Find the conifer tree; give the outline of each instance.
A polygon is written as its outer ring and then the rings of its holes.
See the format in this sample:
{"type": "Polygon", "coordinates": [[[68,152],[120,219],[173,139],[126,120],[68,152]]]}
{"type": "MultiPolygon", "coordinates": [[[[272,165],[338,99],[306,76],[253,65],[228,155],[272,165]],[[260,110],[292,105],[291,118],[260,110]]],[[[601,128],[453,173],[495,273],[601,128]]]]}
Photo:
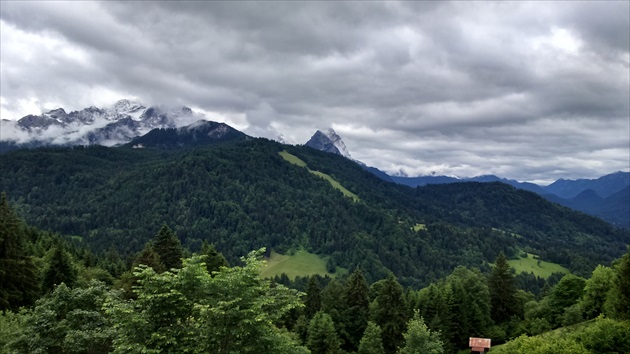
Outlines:
{"type": "Polygon", "coordinates": [[[145,265],[150,267],[159,273],[165,270],[164,266],[161,262],[159,255],[155,251],[151,242],[148,242],[143,249],[134,260],[134,268],[139,265],[145,265]]]}
{"type": "Polygon", "coordinates": [[[72,261],[71,257],[58,240],[57,243],[53,248],[48,264],[43,277],[43,287],[46,291],[50,291],[62,283],[71,288],[73,287],[77,279],[77,271],[72,261]]]}
{"type": "Polygon", "coordinates": [[[404,298],[402,286],[397,281],[392,274],[382,282],[380,288],[373,303],[370,305],[371,317],[374,322],[381,327],[383,344],[386,353],[394,353],[403,341],[403,333],[407,319],[405,314],[407,307],[404,298]]]}
{"type": "Polygon", "coordinates": [[[343,297],[344,288],[334,277],[321,292],[321,311],[322,311],[330,315],[335,325],[336,332],[340,338],[344,338],[347,336],[343,319],[345,304],[341,300],[343,297]]]}
{"type": "Polygon", "coordinates": [[[184,255],[183,249],[179,240],[173,231],[165,224],[161,228],[156,236],[153,248],[159,256],[161,262],[167,270],[174,268],[182,268],[182,259],[184,255]]]}
{"type": "Polygon", "coordinates": [[[491,318],[497,323],[504,323],[510,320],[513,315],[517,315],[521,312],[518,308],[519,304],[516,297],[517,290],[514,282],[514,278],[511,269],[503,252],[500,252],[496,259],[494,267],[491,272],[488,281],[488,286],[490,295],[491,311],[491,318]]]}
{"type": "Polygon", "coordinates": [[[332,318],[327,314],[321,311],[312,318],[309,325],[307,346],[313,354],[329,354],[338,353],[340,349],[340,341],[337,335],[332,318]]]}
{"type": "Polygon", "coordinates": [[[204,241],[201,250],[201,254],[207,256],[205,260],[207,270],[211,274],[215,271],[219,271],[221,267],[228,267],[229,265],[222,253],[218,252],[215,248],[213,244],[208,243],[204,241]]]}
{"type": "Polygon", "coordinates": [[[610,292],[614,297],[614,317],[624,320],[630,320],[630,247],[628,247],[625,255],[621,259],[621,261],[617,269],[617,273],[615,278],[613,290],[610,292]]]}
{"type": "Polygon", "coordinates": [[[358,348],[359,342],[366,329],[369,318],[369,288],[362,271],[360,268],[356,268],[349,278],[344,289],[343,300],[346,307],[344,316],[345,329],[347,333],[346,341],[347,345],[345,349],[349,351],[354,351],[358,348]]]}
{"type": "Polygon", "coordinates": [[[357,354],[383,354],[385,353],[382,342],[381,335],[382,335],[380,327],[373,322],[368,322],[365,332],[361,340],[359,345],[357,354]]]}
{"type": "Polygon", "coordinates": [[[304,301],[305,305],[304,312],[306,318],[310,320],[321,308],[321,291],[317,277],[318,276],[312,276],[309,280],[307,287],[306,295],[304,301]]]}
{"type": "Polygon", "coordinates": [[[25,231],[21,221],[10,207],[7,201],[4,191],[0,197],[0,310],[15,308],[32,303],[35,299],[39,290],[37,272],[36,268],[26,251],[24,241],[26,237],[25,231]]]}

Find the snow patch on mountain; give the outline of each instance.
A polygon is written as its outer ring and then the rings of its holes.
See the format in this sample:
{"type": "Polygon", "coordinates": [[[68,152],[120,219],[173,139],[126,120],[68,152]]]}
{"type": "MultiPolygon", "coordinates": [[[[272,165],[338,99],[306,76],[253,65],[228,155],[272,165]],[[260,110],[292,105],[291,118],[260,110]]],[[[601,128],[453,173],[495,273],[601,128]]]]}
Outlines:
{"type": "Polygon", "coordinates": [[[339,135],[330,127],[326,132],[319,131],[318,129],[311,138],[305,145],[306,146],[322,151],[336,154],[341,155],[347,158],[353,160],[345,144],[339,135]]]}
{"type": "Polygon", "coordinates": [[[174,128],[188,125],[199,120],[205,120],[205,116],[194,113],[189,107],[171,107],[155,106],[147,107],[138,102],[123,99],[106,108],[89,107],[79,111],[66,112],[62,107],[37,115],[28,115],[17,121],[2,121],[0,140],[17,144],[42,145],[85,145],[96,144],[110,146],[126,143],[136,137],[147,133],[153,129],[160,128],[174,128]]]}

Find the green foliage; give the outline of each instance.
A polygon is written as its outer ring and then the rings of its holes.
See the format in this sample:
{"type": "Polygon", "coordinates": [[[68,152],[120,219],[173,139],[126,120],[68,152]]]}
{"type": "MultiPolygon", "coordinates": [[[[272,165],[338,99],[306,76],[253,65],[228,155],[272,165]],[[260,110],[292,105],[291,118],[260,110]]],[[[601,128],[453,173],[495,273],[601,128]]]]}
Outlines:
{"type": "Polygon", "coordinates": [[[490,296],[491,312],[491,317],[495,323],[504,323],[508,321],[515,315],[522,315],[522,308],[517,301],[516,294],[516,289],[511,269],[503,252],[500,252],[495,262],[494,267],[491,272],[488,279],[488,284],[490,296]]]}
{"type": "Polygon", "coordinates": [[[446,352],[455,352],[456,348],[453,327],[459,322],[459,318],[454,318],[453,312],[454,308],[452,308],[454,304],[453,299],[452,287],[444,282],[441,282],[436,284],[432,284],[418,292],[417,297],[418,298],[414,308],[418,310],[420,315],[425,318],[429,327],[440,334],[446,352]]]}
{"type": "Polygon", "coordinates": [[[522,335],[515,340],[505,345],[499,350],[494,350],[493,353],[504,354],[519,354],[523,353],[544,354],[590,354],[590,352],[582,345],[573,340],[567,338],[549,339],[538,337],[527,337],[526,335],[522,335]]]}
{"type": "Polygon", "coordinates": [[[609,292],[613,286],[613,284],[615,273],[611,268],[600,265],[598,265],[592,273],[591,277],[586,282],[584,289],[584,293],[580,302],[580,306],[587,320],[596,317],[604,311],[604,306],[609,292]]]}
{"type": "Polygon", "coordinates": [[[369,307],[370,303],[369,294],[369,287],[360,268],[356,268],[347,280],[343,295],[343,301],[345,306],[344,317],[345,328],[347,335],[345,348],[349,351],[356,351],[367,326],[369,318],[369,307]]]}
{"type": "Polygon", "coordinates": [[[103,283],[93,282],[86,288],[79,288],[71,289],[64,284],[57,286],[52,293],[37,301],[35,308],[20,314],[22,322],[22,330],[8,346],[10,352],[29,353],[104,353],[110,351],[114,333],[111,324],[105,315],[102,306],[108,293],[107,289],[103,283]]]}
{"type": "Polygon", "coordinates": [[[35,297],[39,291],[37,270],[31,258],[28,254],[26,249],[25,242],[27,235],[24,226],[13,210],[9,205],[6,198],[4,191],[0,196],[0,311],[8,309],[16,309],[21,306],[30,304],[35,301],[35,297]]]}
{"type": "Polygon", "coordinates": [[[209,274],[211,274],[216,271],[218,271],[223,267],[228,267],[229,265],[223,254],[219,252],[215,249],[214,245],[208,243],[204,241],[201,250],[200,254],[207,256],[205,260],[207,270],[209,274]]]}
{"type": "Polygon", "coordinates": [[[486,278],[476,269],[470,270],[463,267],[458,267],[446,278],[446,286],[450,287],[452,301],[451,299],[450,313],[456,325],[451,328],[451,333],[453,342],[457,348],[465,348],[468,344],[468,337],[485,337],[490,328],[492,321],[490,315],[490,298],[488,286],[486,283],[486,278]]]}
{"type": "Polygon", "coordinates": [[[613,288],[610,294],[610,298],[612,313],[613,317],[626,320],[630,320],[630,246],[628,246],[626,254],[622,257],[616,270],[616,275],[614,279],[613,288]]]}
{"type": "Polygon", "coordinates": [[[312,319],[315,314],[320,311],[321,307],[321,290],[317,276],[312,276],[314,277],[310,277],[304,301],[305,306],[304,310],[304,314],[307,319],[312,319]]]}
{"type": "Polygon", "coordinates": [[[630,322],[626,321],[617,321],[599,316],[593,325],[588,326],[572,335],[576,340],[593,353],[630,353],[630,322]]]}
{"type": "Polygon", "coordinates": [[[140,265],[145,265],[160,273],[166,270],[165,266],[162,263],[158,254],[155,250],[152,242],[148,242],[140,253],[135,258],[133,266],[136,267],[140,265]]]}
{"type": "Polygon", "coordinates": [[[26,315],[22,314],[18,314],[10,311],[0,312],[0,353],[4,354],[9,353],[8,344],[24,332],[24,320],[26,315]]]}
{"type": "Polygon", "coordinates": [[[340,352],[340,346],[341,342],[336,333],[332,318],[327,314],[320,311],[311,319],[308,330],[308,339],[307,346],[313,354],[332,354],[340,352]]]}
{"type": "Polygon", "coordinates": [[[161,262],[165,269],[169,270],[175,268],[182,268],[182,259],[184,255],[181,243],[174,232],[166,225],[163,225],[156,236],[154,243],[153,248],[158,255],[161,262]]]}
{"type": "Polygon", "coordinates": [[[51,291],[57,286],[63,283],[69,287],[73,287],[77,280],[78,272],[70,255],[64,248],[60,241],[52,250],[43,277],[43,289],[47,291],[51,291]]]}
{"type": "Polygon", "coordinates": [[[343,301],[344,292],[344,288],[334,277],[321,292],[321,311],[327,314],[332,318],[335,328],[335,330],[339,338],[347,338],[348,336],[345,327],[345,311],[346,307],[343,301]]]}
{"type": "MultiPolygon", "coordinates": [[[[382,181],[347,159],[300,146],[285,146],[263,139],[250,139],[242,142],[169,152],[146,149],[109,148],[100,147],[14,151],[0,156],[0,163],[4,168],[0,180],[23,217],[35,226],[64,234],[82,236],[97,254],[108,253],[114,246],[122,259],[138,252],[157,231],[156,219],[172,225],[186,248],[197,252],[204,241],[214,244],[232,264],[250,250],[264,246],[282,254],[301,246],[324,259],[333,254],[337,266],[349,269],[361,266],[369,283],[384,278],[391,270],[403,285],[419,288],[445,276],[457,265],[483,268],[502,250],[508,257],[519,249],[524,249],[583,274],[599,263],[605,264],[624,253],[627,232],[617,230],[601,221],[552,204],[535,195],[505,185],[468,183],[456,185],[430,186],[414,189],[382,181]],[[361,202],[355,203],[303,168],[286,162],[278,153],[283,150],[304,162],[311,168],[329,176],[359,197],[361,202]],[[419,222],[426,226],[416,231],[412,230],[419,222]]],[[[99,266],[118,278],[127,268],[114,261],[99,266]]]]}
{"type": "Polygon", "coordinates": [[[409,322],[407,326],[407,330],[404,335],[405,341],[405,346],[398,352],[402,354],[422,354],[426,353],[431,354],[440,354],[444,353],[443,344],[438,333],[430,331],[425,324],[423,319],[419,316],[418,311],[415,311],[414,316],[409,322]]]}
{"type": "Polygon", "coordinates": [[[279,285],[270,288],[270,282],[259,278],[261,251],[249,253],[244,267],[223,268],[212,277],[207,271],[204,262],[204,256],[194,256],[183,261],[183,268],[165,272],[160,274],[147,267],[139,267],[135,273],[139,280],[139,285],[135,290],[138,300],[126,302],[112,296],[104,306],[111,317],[116,334],[114,342],[114,352],[123,353],[155,352],[160,351],[171,352],[212,353],[272,353],[304,351],[289,334],[273,325],[288,311],[300,306],[299,293],[279,285]]]}
{"type": "Polygon", "coordinates": [[[367,326],[359,344],[357,354],[383,354],[385,353],[382,342],[381,335],[382,337],[382,332],[379,326],[374,323],[370,321],[367,326]]]}
{"type": "Polygon", "coordinates": [[[568,327],[562,328],[533,337],[522,336],[513,341],[493,348],[490,352],[497,353],[526,353],[530,352],[539,353],[624,353],[630,352],[630,322],[608,319],[600,315],[597,319],[568,327]]]}
{"type": "Polygon", "coordinates": [[[562,317],[566,309],[578,303],[583,294],[586,281],[583,278],[570,274],[563,277],[558,284],[554,287],[549,295],[550,322],[555,325],[560,325],[563,321],[562,317]]]}
{"type": "Polygon", "coordinates": [[[403,341],[403,334],[407,320],[407,306],[403,294],[403,288],[392,275],[382,281],[376,297],[370,306],[371,320],[381,327],[382,333],[383,347],[387,353],[394,353],[403,341]]]}

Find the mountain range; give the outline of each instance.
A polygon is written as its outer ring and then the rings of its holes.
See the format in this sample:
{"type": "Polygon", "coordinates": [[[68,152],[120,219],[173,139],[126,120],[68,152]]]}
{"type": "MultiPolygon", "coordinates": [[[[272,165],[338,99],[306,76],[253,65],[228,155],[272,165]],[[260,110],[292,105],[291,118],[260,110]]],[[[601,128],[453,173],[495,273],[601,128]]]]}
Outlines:
{"type": "MultiPolygon", "coordinates": [[[[68,113],[61,107],[39,115],[28,115],[16,121],[1,120],[0,152],[6,152],[14,149],[47,146],[102,145],[106,146],[125,145],[136,147],[175,149],[179,147],[212,144],[233,139],[247,139],[246,135],[223,123],[210,122],[187,107],[168,108],[155,106],[146,107],[140,103],[129,100],[121,100],[109,107],[103,108],[91,107],[68,113]]],[[[550,201],[597,216],[618,226],[630,227],[630,191],[630,172],[618,172],[595,179],[558,180],[547,186],[507,179],[492,175],[461,178],[446,176],[420,176],[416,177],[394,176],[352,158],[342,138],[332,129],[324,131],[317,130],[304,146],[348,158],[383,180],[413,187],[435,184],[470,182],[500,182],[538,194],[550,201]]]]}
{"type": "MultiPolygon", "coordinates": [[[[447,176],[421,176],[415,177],[393,176],[361,162],[354,160],[371,173],[384,180],[412,187],[416,187],[434,184],[444,184],[470,182],[501,182],[517,188],[533,192],[555,203],[599,217],[615,225],[630,228],[630,173],[621,171],[606,175],[596,179],[584,179],[572,180],[560,179],[547,186],[542,186],[532,183],[507,179],[492,175],[488,175],[465,178],[459,178],[447,176]]],[[[350,155],[339,135],[330,129],[326,135],[318,130],[304,146],[350,158],[350,155]],[[336,147],[341,146],[343,150],[336,147]]]]}
{"type": "Polygon", "coordinates": [[[239,263],[239,256],[263,247],[285,255],[302,248],[327,259],[331,266],[352,269],[360,265],[370,282],[394,273],[404,285],[420,287],[447,275],[458,265],[487,269],[501,251],[513,258],[525,251],[538,255],[541,259],[561,264],[577,274],[588,275],[597,264],[606,264],[624,254],[629,231],[616,228],[600,219],[552,203],[534,193],[496,182],[485,183],[471,182],[428,185],[414,188],[382,180],[347,158],[308,147],[287,145],[266,139],[249,137],[222,123],[199,122],[185,128],[156,129],[126,145],[115,147],[87,146],[23,149],[0,155],[0,183],[11,203],[29,225],[74,237],[88,244],[96,253],[132,255],[141,250],[164,223],[172,227],[185,247],[192,252],[199,250],[204,241],[213,243],[233,264],[239,263]]]}
{"type": "Polygon", "coordinates": [[[41,146],[60,145],[64,146],[81,145],[97,145],[112,146],[127,143],[132,139],[145,134],[156,128],[171,128],[192,123],[201,118],[188,107],[167,108],[155,106],[147,107],[139,103],[128,100],[120,100],[113,105],[105,108],[89,107],[81,110],[68,113],[62,108],[55,109],[38,115],[28,115],[16,121],[4,120],[0,121],[2,134],[0,138],[0,153],[24,147],[30,148],[41,146]]]}

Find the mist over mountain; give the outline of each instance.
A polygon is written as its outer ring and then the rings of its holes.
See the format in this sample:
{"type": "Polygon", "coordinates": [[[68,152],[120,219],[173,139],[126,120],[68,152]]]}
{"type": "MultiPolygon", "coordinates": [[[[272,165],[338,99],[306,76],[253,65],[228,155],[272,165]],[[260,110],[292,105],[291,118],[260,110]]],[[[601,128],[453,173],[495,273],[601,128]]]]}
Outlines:
{"type": "Polygon", "coordinates": [[[120,100],[110,107],[98,108],[93,106],[77,111],[67,112],[62,108],[55,109],[38,115],[28,115],[16,121],[2,120],[1,125],[2,131],[0,148],[3,152],[23,147],[30,148],[40,146],[65,145],[96,145],[111,146],[123,144],[138,136],[143,135],[157,128],[175,128],[190,124],[204,117],[194,113],[189,107],[164,107],[156,106],[146,107],[140,103],[127,100],[120,100]]]}

